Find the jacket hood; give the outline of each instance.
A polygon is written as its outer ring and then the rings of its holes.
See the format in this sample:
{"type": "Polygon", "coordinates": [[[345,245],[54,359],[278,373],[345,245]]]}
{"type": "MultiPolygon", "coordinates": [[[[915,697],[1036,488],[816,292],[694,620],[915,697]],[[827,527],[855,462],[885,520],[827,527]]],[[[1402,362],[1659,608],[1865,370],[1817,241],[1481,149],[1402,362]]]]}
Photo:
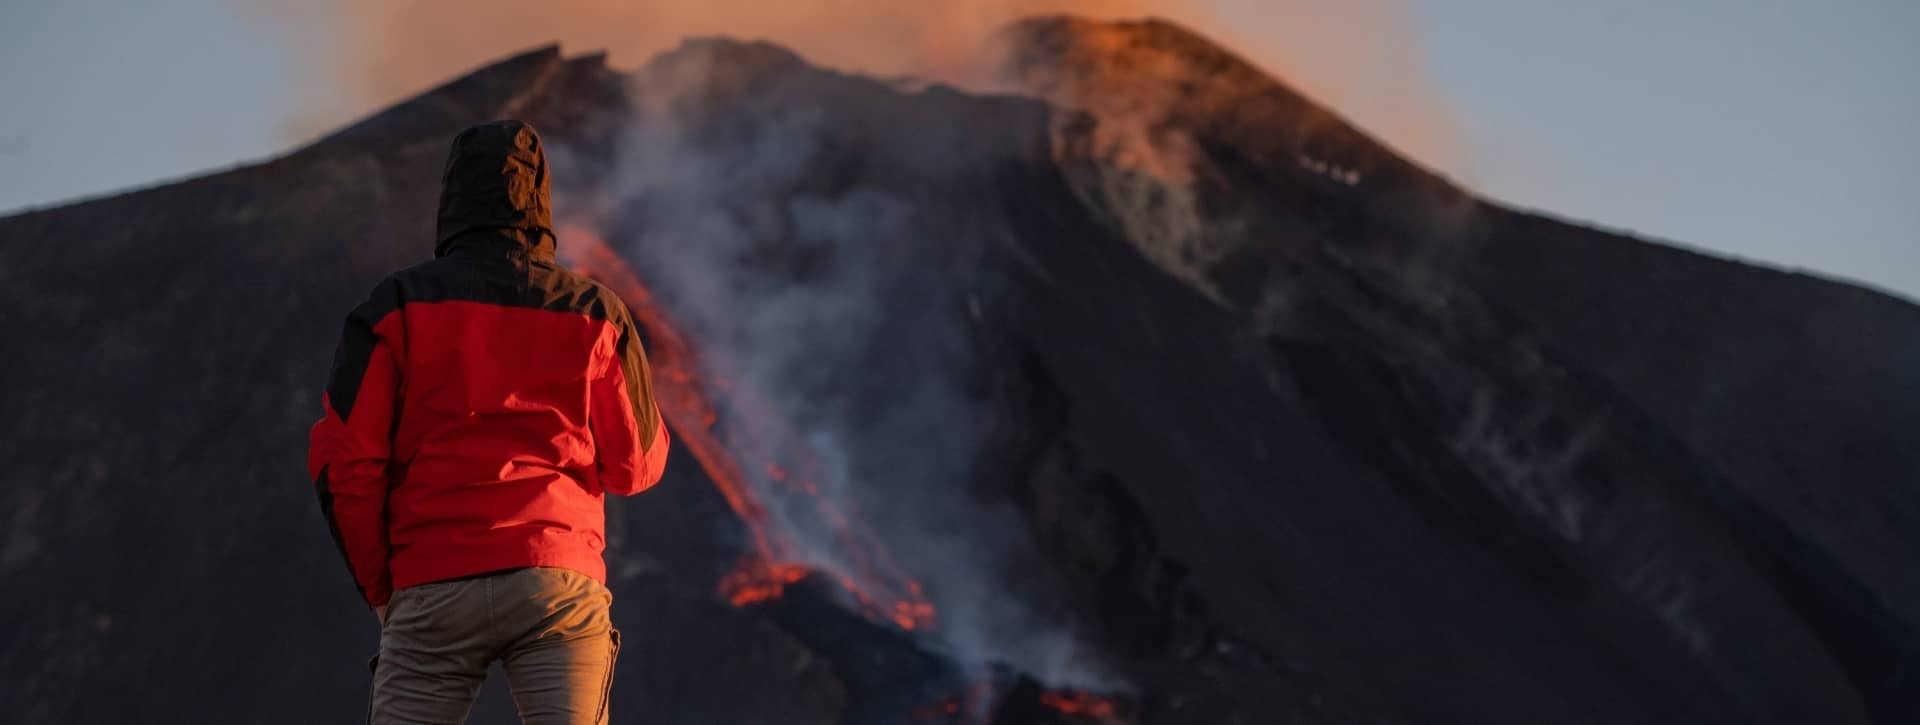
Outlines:
{"type": "Polygon", "coordinates": [[[538,256],[552,257],[554,245],[551,216],[550,181],[543,145],[535,128],[515,119],[470,126],[455,136],[442,178],[442,190],[437,217],[435,257],[445,257],[459,249],[474,247],[519,249],[538,256]]]}

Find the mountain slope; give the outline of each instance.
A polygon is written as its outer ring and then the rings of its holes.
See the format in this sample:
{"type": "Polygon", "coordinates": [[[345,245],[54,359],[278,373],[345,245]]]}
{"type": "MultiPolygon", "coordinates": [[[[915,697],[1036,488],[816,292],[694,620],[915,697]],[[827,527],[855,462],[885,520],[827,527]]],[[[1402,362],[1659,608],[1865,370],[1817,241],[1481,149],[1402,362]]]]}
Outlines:
{"type": "MultiPolygon", "coordinates": [[[[1504,210],[1428,174],[1207,41],[1169,24],[1041,19],[1012,28],[1002,95],[913,90],[824,71],[773,45],[695,41],[627,75],[548,47],[495,64],[271,162],[164,187],[0,220],[0,332],[25,343],[5,359],[1,573],[18,584],[0,602],[0,701],[23,722],[334,722],[360,711],[372,638],[317,519],[299,462],[338,318],[386,271],[425,256],[443,144],[465,122],[514,115],[539,125],[556,151],[562,253],[616,287],[642,312],[678,443],[667,483],[610,511],[616,618],[629,640],[616,683],[616,717],[637,722],[1897,722],[1914,707],[1917,440],[1920,308],[1848,286],[1762,270],[1504,210]],[[741,588],[742,574],[784,572],[786,585],[741,588]]],[[[497,687],[484,696],[475,721],[509,721],[497,687]]]]}
{"type": "Polygon", "coordinates": [[[1025,86],[1057,101],[1156,128],[1154,150],[1193,165],[1214,226],[1234,230],[1196,264],[1175,265],[1243,306],[1283,316],[1294,295],[1288,273],[1266,271],[1289,263],[1277,247],[1308,239],[1350,255],[1356,247],[1388,260],[1384,268],[1414,295],[1447,299],[1467,288],[1527,327],[1545,351],[1586,368],[1677,439],[1715,481],[1703,493],[1741,522],[1746,548],[1762,558],[1801,615],[1816,622],[1827,645],[1868,661],[1859,686],[1899,700],[1894,678],[1916,643],[1916,522],[1920,456],[1910,433],[1920,397],[1914,372],[1920,353],[1911,332],[1920,322],[1920,309],[1885,295],[1824,280],[1761,269],[1509,211],[1472,198],[1398,158],[1336,118],[1196,36],[1162,22],[1113,27],[1059,19],[1016,27],[1015,74],[1025,86]],[[1275,187],[1301,200],[1278,214],[1268,212],[1275,187]],[[1126,62],[1097,62],[1119,53],[1126,62]]]}

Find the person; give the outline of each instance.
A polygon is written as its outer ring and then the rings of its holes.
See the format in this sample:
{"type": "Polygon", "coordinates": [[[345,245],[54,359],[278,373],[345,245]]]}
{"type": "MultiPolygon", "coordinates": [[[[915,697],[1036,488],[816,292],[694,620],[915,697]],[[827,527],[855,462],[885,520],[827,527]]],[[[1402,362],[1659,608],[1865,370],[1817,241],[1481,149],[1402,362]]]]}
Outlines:
{"type": "Polygon", "coordinates": [[[373,723],[463,723],[491,662],[501,662],[523,722],[542,725],[603,723],[620,638],[610,621],[604,557],[604,494],[633,495],[658,483],[665,464],[669,437],[654,399],[640,339],[628,309],[609,289],[556,265],[548,166],[538,133],[526,122],[500,121],[467,128],[456,136],[443,174],[433,260],[389,275],[348,315],[322,399],[324,415],[312,429],[309,466],[322,511],[357,587],[381,623],[369,710],[373,723]]]}

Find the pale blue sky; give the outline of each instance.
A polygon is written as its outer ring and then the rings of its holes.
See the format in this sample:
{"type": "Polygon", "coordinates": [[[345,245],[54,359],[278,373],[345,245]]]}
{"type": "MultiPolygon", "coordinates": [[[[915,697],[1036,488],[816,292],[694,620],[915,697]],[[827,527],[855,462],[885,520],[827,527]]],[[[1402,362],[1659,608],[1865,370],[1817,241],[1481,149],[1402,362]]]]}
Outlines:
{"type": "MultiPolygon", "coordinates": [[[[1502,201],[1726,254],[1858,280],[1920,299],[1920,58],[1920,3],[1912,0],[1407,0],[1426,73],[1465,137],[1458,167],[1441,170],[1502,201]]],[[[237,11],[235,0],[33,0],[9,9],[0,39],[0,165],[0,211],[105,193],[258,159],[286,149],[306,77],[283,27],[237,11]]],[[[373,109],[339,109],[342,120],[373,109]]]]}
{"type": "Polygon", "coordinates": [[[1711,250],[1865,281],[1920,299],[1920,1],[1903,0],[1606,0],[1602,2],[1552,2],[1541,0],[1413,0],[1416,21],[1439,92],[1466,126],[1476,186],[1498,199],[1711,250]]]}

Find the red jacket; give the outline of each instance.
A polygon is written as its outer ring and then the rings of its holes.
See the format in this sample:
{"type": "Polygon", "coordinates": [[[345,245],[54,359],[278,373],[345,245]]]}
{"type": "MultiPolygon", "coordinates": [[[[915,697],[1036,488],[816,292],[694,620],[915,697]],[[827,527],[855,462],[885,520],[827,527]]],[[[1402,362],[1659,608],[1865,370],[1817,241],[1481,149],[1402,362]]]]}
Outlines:
{"type": "Polygon", "coordinates": [[[551,566],[573,569],[605,582],[603,493],[632,495],[658,482],[668,451],[667,433],[654,402],[646,363],[631,315],[619,299],[599,284],[554,265],[546,160],[534,129],[516,121],[473,126],[455,139],[444,177],[434,260],[390,275],[348,316],[323,399],[324,417],[312,428],[309,466],[325,517],[366,602],[383,606],[395,588],[518,567],[551,566]]]}

